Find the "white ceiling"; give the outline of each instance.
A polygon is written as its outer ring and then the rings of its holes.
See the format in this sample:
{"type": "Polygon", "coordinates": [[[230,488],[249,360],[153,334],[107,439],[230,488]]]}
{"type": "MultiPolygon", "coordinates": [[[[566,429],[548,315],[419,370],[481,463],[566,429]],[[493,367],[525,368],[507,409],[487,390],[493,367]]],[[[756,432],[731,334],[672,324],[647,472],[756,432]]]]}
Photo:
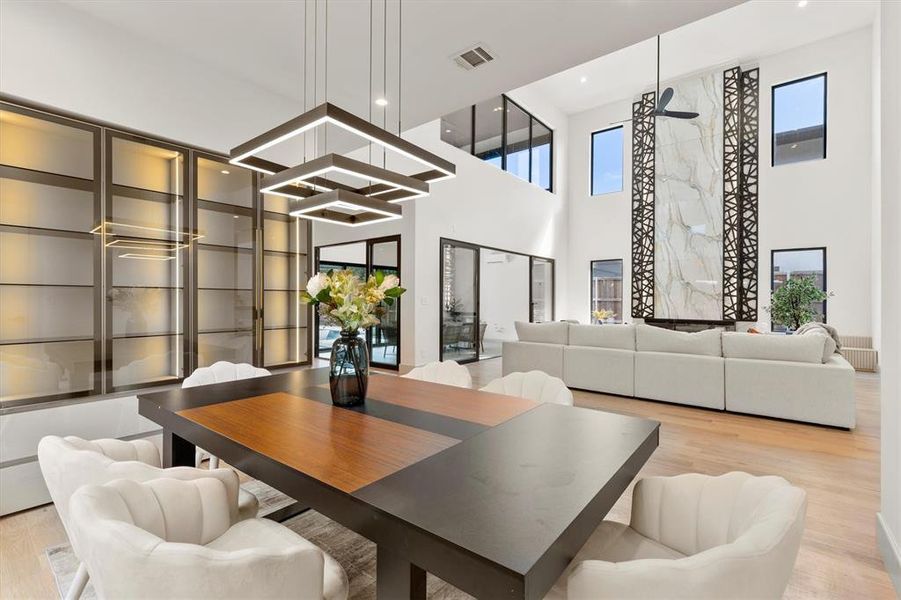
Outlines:
{"type": "MultiPolygon", "coordinates": [[[[878,12],[879,0],[811,0],[802,9],[796,0],[753,0],[664,34],[661,38],[661,80],[667,80],[723,64],[749,64],[766,56],[863,27],[873,22],[878,12]]],[[[629,98],[655,86],[656,41],[652,38],[553,75],[523,87],[569,115],[616,101],[629,98]]]]}
{"type": "MultiPolygon", "coordinates": [[[[735,5],[742,0],[673,0],[666,2],[571,0],[405,0],[388,2],[388,122],[396,124],[396,34],[398,6],[403,13],[403,129],[427,122],[458,108],[520,86],[735,5]],[[497,58],[478,70],[463,71],[450,58],[475,43],[483,43],[497,58]]],[[[303,1],[162,2],[142,0],[90,2],[67,0],[63,3],[99,22],[127,33],[142,43],[149,41],[296,104],[298,115],[302,110],[302,67],[305,9],[303,1]]],[[[380,95],[379,67],[382,63],[380,44],[385,14],[381,0],[320,0],[317,17],[323,25],[328,5],[328,99],[363,116],[369,115],[370,7],[375,13],[375,89],[380,95]]],[[[262,101],[223,125],[233,132],[226,137],[236,146],[248,137],[246,123],[257,122],[267,107],[262,101]]],[[[165,83],[167,64],[160,64],[158,70],[134,74],[150,87],[158,77],[161,88],[165,83]]],[[[324,33],[320,26],[320,98],[324,84],[324,33]]],[[[282,110],[272,110],[270,127],[286,120],[282,110]]],[[[218,90],[203,90],[214,103],[218,90]]],[[[309,3],[306,10],[311,20],[315,4],[309,3]]],[[[196,86],[209,85],[204,78],[198,77],[196,86]]]]}

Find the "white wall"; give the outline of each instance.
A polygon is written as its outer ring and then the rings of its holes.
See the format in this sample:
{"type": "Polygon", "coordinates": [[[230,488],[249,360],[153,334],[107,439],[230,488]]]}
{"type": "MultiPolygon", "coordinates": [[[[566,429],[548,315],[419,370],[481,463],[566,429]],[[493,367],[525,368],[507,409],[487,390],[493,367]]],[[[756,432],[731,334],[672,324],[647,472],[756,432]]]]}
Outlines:
{"type": "Polygon", "coordinates": [[[529,260],[526,256],[482,250],[480,269],[480,320],[488,324],[483,338],[490,340],[516,340],[515,321],[529,321],[529,285],[530,281],[529,260]]]}
{"type": "Polygon", "coordinates": [[[901,131],[901,3],[883,2],[881,18],[881,149],[882,171],[881,176],[882,257],[881,376],[881,509],[877,521],[878,538],[887,569],[892,576],[897,592],[901,595],[901,485],[901,365],[901,316],[898,309],[901,296],[901,243],[898,236],[901,231],[901,131]]]}
{"type": "MultiPolygon", "coordinates": [[[[844,334],[872,335],[871,231],[873,207],[870,80],[872,56],[870,27],[768,57],[759,58],[761,78],[760,86],[759,273],[760,298],[759,321],[768,328],[769,317],[762,307],[769,305],[770,249],[827,246],[828,286],[835,294],[828,304],[828,320],[844,334]],[[774,167],[770,167],[770,85],[824,71],[828,72],[827,159],[774,167]]],[[[624,262],[624,290],[631,290],[631,123],[624,123],[624,192],[590,197],[590,134],[632,114],[630,98],[571,116],[569,127],[569,294],[568,317],[587,322],[589,307],[589,262],[594,259],[622,258],[624,262]]]]}

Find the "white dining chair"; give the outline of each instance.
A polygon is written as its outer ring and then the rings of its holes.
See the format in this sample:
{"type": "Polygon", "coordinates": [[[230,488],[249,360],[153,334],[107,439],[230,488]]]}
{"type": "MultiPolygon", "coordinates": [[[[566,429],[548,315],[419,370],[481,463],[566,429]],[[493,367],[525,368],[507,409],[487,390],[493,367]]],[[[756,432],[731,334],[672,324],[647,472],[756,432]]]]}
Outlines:
{"type": "Polygon", "coordinates": [[[543,403],[551,403],[573,406],[573,397],[572,393],[561,379],[549,375],[541,371],[530,371],[525,373],[515,372],[494,380],[481,389],[483,391],[526,398],[543,403]]]}
{"type": "Polygon", "coordinates": [[[230,491],[222,480],[207,477],[188,481],[163,478],[142,483],[126,480],[81,487],[72,497],[70,518],[75,548],[86,564],[96,591],[101,598],[234,598],[288,598],[344,600],[348,592],[347,576],[340,565],[318,547],[286,527],[268,519],[251,519],[237,521],[231,509],[230,491]]]}
{"type": "Polygon", "coordinates": [[[545,600],[668,599],[746,599],[765,600],[782,598],[792,572],[803,532],[806,509],[806,493],[780,477],[770,476],[756,477],[743,472],[733,472],[717,477],[695,474],[686,474],[673,477],[650,477],[639,480],[634,489],[630,525],[605,520],[578,553],[545,600]]]}
{"type": "Polygon", "coordinates": [[[451,360],[449,361],[437,361],[431,362],[419,367],[414,368],[402,376],[407,378],[459,387],[472,388],[472,379],[469,370],[455,361],[451,360]]]}
{"type": "MultiPolygon", "coordinates": [[[[188,467],[160,468],[161,462],[158,447],[146,439],[127,441],[112,439],[89,441],[76,437],[47,436],[41,439],[38,446],[39,465],[49,492],[65,529],[71,538],[71,531],[69,523],[69,506],[71,497],[78,488],[88,484],[100,484],[119,479],[143,481],[164,477],[188,480],[200,478],[211,478],[223,481],[233,504],[233,512],[238,520],[257,516],[258,500],[254,495],[240,488],[236,472],[230,469],[205,470],[188,467]]],[[[88,573],[83,563],[78,568],[75,578],[65,598],[72,599],[80,597],[88,580],[88,573]]]]}
{"type": "MultiPolygon", "coordinates": [[[[199,367],[188,377],[182,382],[182,388],[188,388],[266,376],[272,375],[268,370],[245,363],[233,363],[225,361],[219,361],[207,367],[199,367]]],[[[210,469],[216,469],[219,465],[219,459],[198,447],[195,452],[195,467],[200,467],[205,456],[210,456],[210,469]]]]}

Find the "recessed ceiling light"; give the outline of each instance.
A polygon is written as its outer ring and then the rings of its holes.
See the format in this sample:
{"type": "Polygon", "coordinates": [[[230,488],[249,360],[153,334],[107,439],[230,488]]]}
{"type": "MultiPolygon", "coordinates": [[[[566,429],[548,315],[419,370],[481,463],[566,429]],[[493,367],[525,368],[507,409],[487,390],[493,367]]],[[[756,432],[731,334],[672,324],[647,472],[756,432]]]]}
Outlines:
{"type": "Polygon", "coordinates": [[[375,100],[375,104],[379,106],[386,106],[388,105],[388,101],[383,98],[379,98],[375,100]]]}
{"type": "Polygon", "coordinates": [[[582,76],[580,79],[580,83],[584,84],[585,83],[586,83],[588,79],[586,76],[582,76]]]}
{"type": "Polygon", "coordinates": [[[453,131],[450,129],[445,129],[445,133],[450,133],[453,131]]]}
{"type": "Polygon", "coordinates": [[[798,2],[798,6],[799,8],[803,8],[807,6],[808,2],[808,0],[801,0],[798,2]]]}
{"type": "Polygon", "coordinates": [[[224,170],[219,171],[223,174],[226,175],[230,174],[230,171],[226,170],[222,169],[224,170]]]}
{"type": "Polygon", "coordinates": [[[234,220],[235,219],[238,219],[239,217],[239,215],[233,215],[234,220]]]}

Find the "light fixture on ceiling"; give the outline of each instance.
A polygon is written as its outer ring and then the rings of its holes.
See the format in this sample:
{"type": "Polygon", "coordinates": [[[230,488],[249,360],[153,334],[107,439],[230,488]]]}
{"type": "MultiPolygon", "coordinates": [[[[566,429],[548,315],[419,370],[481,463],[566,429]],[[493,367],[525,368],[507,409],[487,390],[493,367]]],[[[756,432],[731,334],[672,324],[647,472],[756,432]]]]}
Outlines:
{"type": "Polygon", "coordinates": [[[328,154],[273,175],[264,176],[261,192],[295,198],[307,198],[315,196],[307,191],[308,188],[298,187],[294,184],[303,184],[321,192],[340,191],[352,192],[364,196],[384,196],[379,200],[393,202],[428,196],[429,186],[426,182],[338,154],[328,154]],[[368,186],[357,189],[335,182],[326,176],[331,173],[339,173],[367,181],[382,184],[382,186],[368,186]]]}
{"type": "Polygon", "coordinates": [[[808,0],[799,0],[798,5],[799,8],[803,8],[807,6],[808,4],[808,0]]]}
{"type": "Polygon", "coordinates": [[[292,199],[289,203],[289,215],[306,219],[339,224],[354,227],[373,224],[402,218],[402,212],[399,206],[349,191],[339,189],[300,199],[292,199]]]}
{"type": "Polygon", "coordinates": [[[455,176],[455,165],[444,159],[398,136],[330,103],[326,102],[232,149],[230,153],[230,163],[260,171],[268,175],[273,175],[287,168],[255,155],[322,125],[329,124],[337,126],[381,147],[399,154],[429,167],[430,171],[441,172],[425,181],[434,181],[455,176]]]}
{"type": "Polygon", "coordinates": [[[118,258],[134,259],[145,260],[166,261],[175,259],[175,255],[157,255],[134,253],[126,253],[122,254],[118,254],[118,258]]]}
{"type": "Polygon", "coordinates": [[[582,76],[580,79],[580,83],[583,84],[587,82],[588,80],[589,79],[585,76],[582,76]]]}
{"type": "Polygon", "coordinates": [[[228,175],[230,174],[230,171],[224,169],[220,171],[221,174],[228,175]]]}
{"type": "MultiPolygon", "coordinates": [[[[398,12],[397,135],[387,130],[386,123],[380,127],[370,121],[359,117],[328,102],[328,0],[326,0],[325,35],[325,101],[300,115],[232,149],[228,163],[262,172],[261,192],[289,198],[290,214],[296,217],[350,226],[356,226],[402,218],[401,209],[395,203],[429,195],[429,183],[456,176],[454,164],[406,140],[401,137],[401,46],[402,2],[397,2],[398,12]],[[413,175],[405,175],[386,168],[387,152],[383,152],[383,167],[377,167],[368,163],[328,151],[328,128],[321,138],[317,135],[312,145],[314,157],[308,161],[305,153],[302,164],[291,167],[282,165],[262,157],[261,153],[300,135],[310,132],[323,125],[332,125],[350,132],[372,144],[427,166],[427,170],[413,175]],[[360,188],[346,182],[348,176],[363,182],[360,188]]],[[[307,60],[304,56],[304,99],[308,97],[307,60]]],[[[383,95],[372,101],[382,108],[390,103],[383,95]]],[[[315,82],[312,97],[318,100],[319,96],[315,82]]],[[[384,71],[387,75],[387,49],[384,56],[384,71]]],[[[372,45],[370,41],[370,70],[372,65],[372,45]]],[[[370,100],[372,97],[372,78],[370,73],[370,100]]],[[[312,146],[305,141],[304,153],[312,146]]],[[[314,64],[319,62],[314,49],[314,64]]],[[[308,21],[305,3],[305,20],[308,21]]]]}

